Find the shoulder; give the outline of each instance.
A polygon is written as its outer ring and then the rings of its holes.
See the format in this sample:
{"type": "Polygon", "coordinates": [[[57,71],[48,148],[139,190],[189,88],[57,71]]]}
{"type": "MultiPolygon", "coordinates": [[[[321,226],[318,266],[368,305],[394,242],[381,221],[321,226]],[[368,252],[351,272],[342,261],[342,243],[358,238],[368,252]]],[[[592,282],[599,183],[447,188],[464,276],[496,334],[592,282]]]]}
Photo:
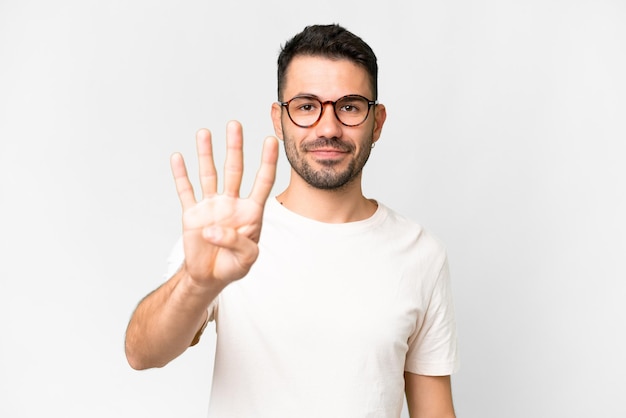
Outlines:
{"type": "Polygon", "coordinates": [[[414,240],[416,245],[423,251],[429,250],[435,253],[446,254],[446,248],[442,240],[422,225],[414,220],[379,202],[379,209],[384,215],[383,229],[388,230],[397,237],[405,237],[414,240]]]}

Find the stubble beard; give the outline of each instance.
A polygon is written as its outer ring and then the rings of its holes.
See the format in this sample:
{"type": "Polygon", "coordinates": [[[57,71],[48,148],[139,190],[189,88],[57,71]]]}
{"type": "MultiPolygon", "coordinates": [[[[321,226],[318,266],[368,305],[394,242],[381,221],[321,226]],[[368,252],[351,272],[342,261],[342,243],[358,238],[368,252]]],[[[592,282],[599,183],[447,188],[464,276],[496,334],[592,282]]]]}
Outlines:
{"type": "Polygon", "coordinates": [[[285,152],[288,160],[292,168],[306,183],[315,188],[323,190],[340,190],[346,187],[350,184],[358,177],[369,158],[371,152],[372,138],[370,134],[370,136],[356,155],[354,155],[355,148],[335,138],[329,139],[325,138],[321,138],[301,144],[299,149],[293,140],[285,136],[284,141],[285,152]],[[342,169],[338,166],[344,161],[326,160],[318,160],[314,162],[322,167],[315,169],[305,157],[309,151],[318,148],[329,146],[348,153],[353,156],[346,168],[342,169]]]}

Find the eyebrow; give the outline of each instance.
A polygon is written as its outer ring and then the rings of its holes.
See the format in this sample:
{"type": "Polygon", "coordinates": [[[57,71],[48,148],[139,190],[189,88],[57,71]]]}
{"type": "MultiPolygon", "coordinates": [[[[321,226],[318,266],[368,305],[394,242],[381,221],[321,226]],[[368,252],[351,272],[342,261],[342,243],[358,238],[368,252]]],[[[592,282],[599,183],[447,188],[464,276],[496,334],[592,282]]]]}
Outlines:
{"type": "Polygon", "coordinates": [[[358,93],[351,93],[345,94],[336,98],[333,100],[327,99],[329,100],[324,100],[317,95],[312,93],[308,93],[302,92],[304,93],[298,93],[291,96],[291,100],[292,99],[296,97],[309,97],[317,99],[322,102],[329,101],[336,101],[344,97],[349,96],[360,96],[365,98],[370,101],[365,95],[358,93]]]}

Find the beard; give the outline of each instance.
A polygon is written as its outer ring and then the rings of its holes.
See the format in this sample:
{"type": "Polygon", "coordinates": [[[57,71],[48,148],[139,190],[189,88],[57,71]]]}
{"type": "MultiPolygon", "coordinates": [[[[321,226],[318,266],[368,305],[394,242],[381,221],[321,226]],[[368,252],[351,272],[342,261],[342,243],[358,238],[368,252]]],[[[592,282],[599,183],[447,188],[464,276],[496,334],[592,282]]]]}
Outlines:
{"type": "Polygon", "coordinates": [[[288,135],[284,136],[284,147],[287,158],[292,168],[306,183],[315,188],[326,190],[338,190],[347,186],[358,177],[370,156],[373,140],[371,132],[363,143],[363,147],[357,152],[354,146],[336,138],[321,138],[303,143],[298,147],[295,142],[288,135]],[[321,148],[331,148],[347,153],[351,158],[346,168],[344,160],[338,161],[333,159],[323,160],[316,160],[315,164],[322,168],[314,168],[306,158],[307,152],[321,148]]]}

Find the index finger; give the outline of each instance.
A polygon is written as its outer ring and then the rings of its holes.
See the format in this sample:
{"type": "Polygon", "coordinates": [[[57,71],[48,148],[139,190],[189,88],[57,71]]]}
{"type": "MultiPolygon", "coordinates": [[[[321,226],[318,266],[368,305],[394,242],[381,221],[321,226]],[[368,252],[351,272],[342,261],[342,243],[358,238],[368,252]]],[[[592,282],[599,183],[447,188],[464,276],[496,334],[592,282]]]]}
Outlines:
{"type": "Polygon", "coordinates": [[[264,206],[273,186],[275,180],[278,155],[278,140],[274,137],[270,136],[265,139],[263,145],[262,158],[261,165],[256,175],[252,190],[249,197],[260,205],[264,206]]]}

